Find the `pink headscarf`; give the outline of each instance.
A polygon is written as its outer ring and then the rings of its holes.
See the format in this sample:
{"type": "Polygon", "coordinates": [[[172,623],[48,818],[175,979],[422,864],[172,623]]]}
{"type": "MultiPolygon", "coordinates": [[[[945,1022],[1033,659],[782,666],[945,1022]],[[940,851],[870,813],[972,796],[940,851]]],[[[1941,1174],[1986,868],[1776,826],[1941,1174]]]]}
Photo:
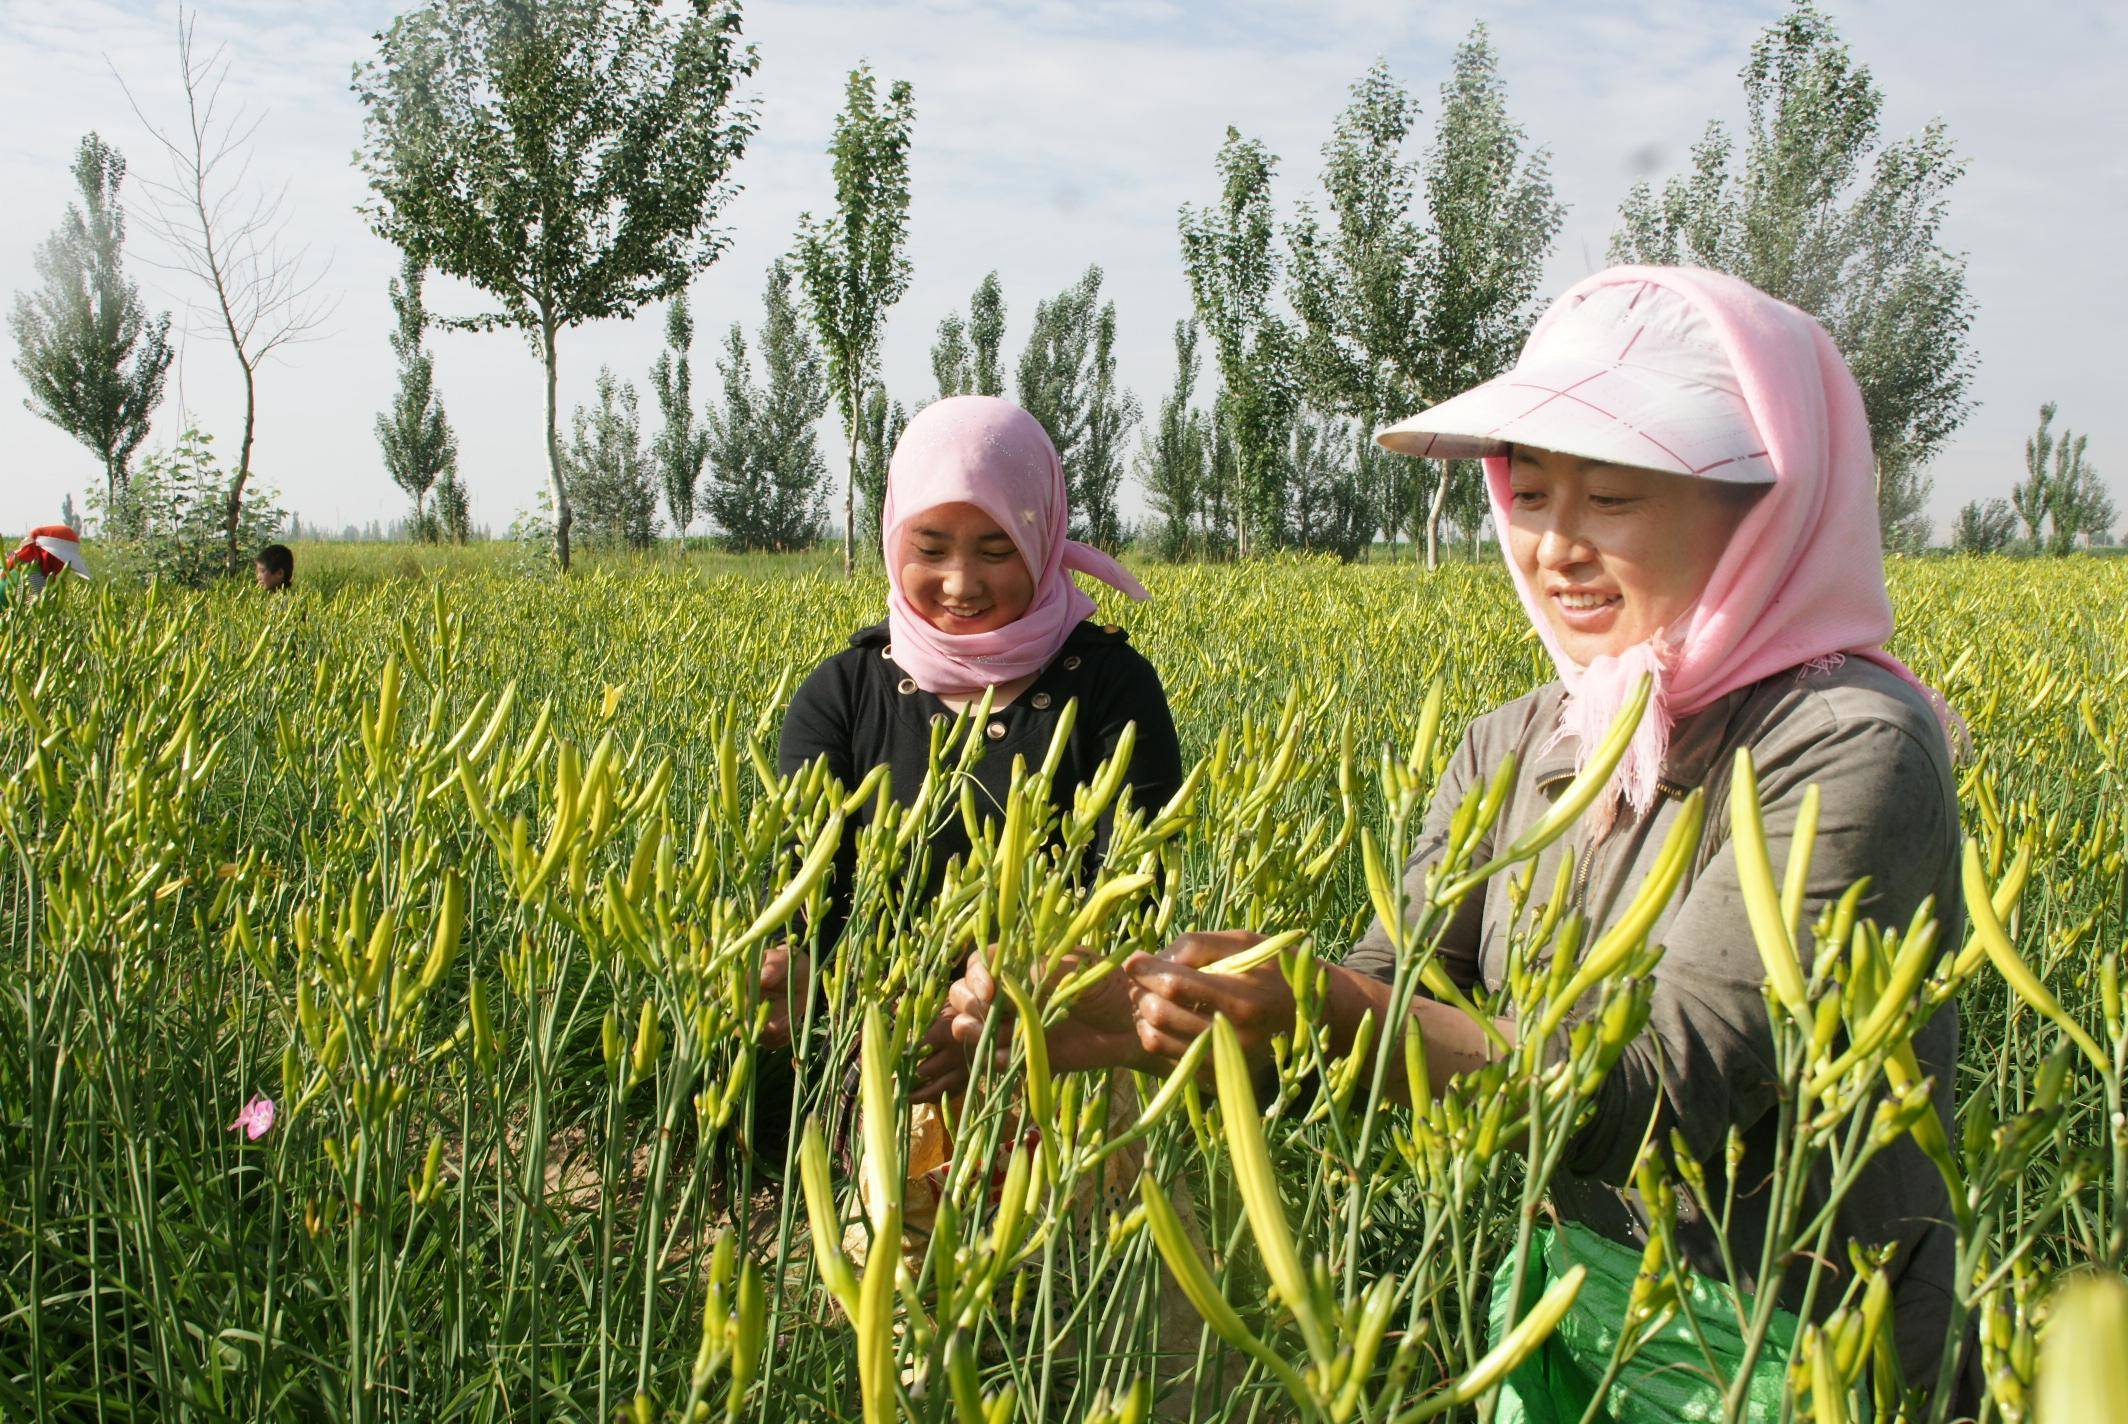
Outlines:
{"type": "Polygon", "coordinates": [[[1871,440],[1858,386],[1829,337],[1813,318],[1735,278],[1706,270],[1627,266],[1593,274],[1557,300],[1533,330],[1532,342],[1558,315],[1593,290],[1612,284],[1652,283],[1687,299],[1711,325],[1734,370],[1775,472],[1774,483],[1743,520],[1691,611],[1657,637],[1583,667],[1567,656],[1505,543],[1511,491],[1506,457],[1483,460],[1494,521],[1519,595],[1569,691],[1558,735],[1573,737],[1586,757],[1645,672],[1655,679],[1655,693],[1612,786],[1637,814],[1652,806],[1672,723],[1734,691],[1787,669],[1853,655],[1878,663],[1921,691],[1950,731],[1956,720],[1942,697],[1880,646],[1893,627],[1883,567],[1871,440]]]}
{"type": "Polygon", "coordinates": [[[889,466],[881,531],[889,584],[888,619],[893,658],[925,691],[964,697],[1042,670],[1095,604],[1069,575],[1074,569],[1091,575],[1139,600],[1148,596],[1144,587],[1111,556],[1068,537],[1069,514],[1065,479],[1055,448],[1039,422],[1011,402],[988,396],[956,396],[928,405],[912,419],[897,443],[889,466]],[[1023,616],[1003,628],[976,634],[952,634],[934,627],[911,606],[901,585],[896,540],[905,522],[929,510],[953,502],[983,509],[1010,537],[1035,579],[1034,598],[1023,616]]]}

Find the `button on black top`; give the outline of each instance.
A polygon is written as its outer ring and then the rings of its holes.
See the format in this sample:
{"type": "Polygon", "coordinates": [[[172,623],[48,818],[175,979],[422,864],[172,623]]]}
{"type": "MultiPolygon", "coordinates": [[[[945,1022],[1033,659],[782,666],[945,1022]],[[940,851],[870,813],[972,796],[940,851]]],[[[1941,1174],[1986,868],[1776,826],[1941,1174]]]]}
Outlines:
{"type": "MultiPolygon", "coordinates": [[[[1157,809],[1173,795],[1182,778],[1180,748],[1159,675],[1120,629],[1081,622],[1053,659],[1015,702],[994,712],[972,775],[978,805],[985,817],[1001,817],[1015,755],[1039,765],[1068,701],[1077,699],[1079,711],[1051,790],[1056,803],[1067,809],[1077,787],[1091,779],[1129,722],[1138,725],[1130,775],[1132,805],[1157,809]]],[[[888,764],[893,797],[904,806],[913,800],[928,765],[932,720],[950,711],[928,691],[902,692],[905,671],[887,655],[887,626],[882,623],[856,633],[849,648],[824,661],[797,690],[782,728],[778,767],[786,776],[824,755],[833,776],[854,787],[875,765],[888,764]]],[[[967,854],[968,843],[959,815],[951,815],[931,834],[926,890],[937,891],[949,859],[967,854]]],[[[854,865],[855,832],[871,818],[869,806],[854,816],[836,865],[836,885],[848,885],[854,865]]],[[[821,943],[830,945],[839,934],[843,909],[839,895],[821,943]]],[[[1104,817],[1094,849],[1104,849],[1110,828],[1104,817]]]]}

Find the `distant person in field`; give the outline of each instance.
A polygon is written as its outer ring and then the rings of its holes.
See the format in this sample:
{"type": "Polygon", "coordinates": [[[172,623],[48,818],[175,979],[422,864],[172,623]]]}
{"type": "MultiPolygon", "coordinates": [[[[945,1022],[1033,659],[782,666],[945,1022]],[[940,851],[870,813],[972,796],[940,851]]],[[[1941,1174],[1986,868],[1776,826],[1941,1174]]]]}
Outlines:
{"type": "Polygon", "coordinates": [[[274,543],[261,548],[255,558],[254,570],[256,584],[260,589],[271,590],[283,589],[291,585],[294,569],[293,552],[284,544],[274,543]]]}
{"type": "Polygon", "coordinates": [[[0,602],[31,597],[42,591],[50,579],[69,573],[84,579],[91,578],[90,567],[81,550],[79,535],[70,526],[56,524],[37,527],[29,531],[22,544],[6,556],[4,563],[4,579],[0,579],[0,602]]]}
{"type": "MultiPolygon", "coordinates": [[[[1550,1194],[1559,1215],[1637,1256],[1648,1228],[1630,1178],[1641,1143],[1681,1139],[1719,1193],[1732,1129],[1744,1148],[1727,1248],[1747,1272],[1760,1260],[1777,1119],[1772,1030],[1725,809],[1737,749],[1753,755],[1772,864],[1785,864],[1807,786],[1823,796],[1801,923],[1867,877],[1859,914],[1900,929],[1931,896],[1943,947],[1963,939],[1950,709],[1882,645],[1891,632],[1867,421],[1855,379],[1815,320],[1735,279],[1706,271],[1624,267],[1588,277],[1551,305],[1509,373],[1378,433],[1388,450],[1429,459],[1479,459],[1508,571],[1559,678],[1474,721],[1442,778],[1405,882],[1416,914],[1464,796],[1516,759],[1504,811],[1475,853],[1479,863],[1542,818],[1646,674],[1654,699],[1595,813],[1536,861],[1532,901],[1547,900],[1566,855],[1574,855],[1573,907],[1604,926],[1644,881],[1688,793],[1704,788],[1711,804],[1698,858],[1648,939],[1664,945],[1648,1025],[1608,1076],[1550,1194]]],[[[1048,1034],[1052,1066],[1165,1068],[1223,1014],[1257,1063],[1269,1062],[1272,1037],[1295,1032],[1293,995],[1276,963],[1228,976],[1200,971],[1262,938],[1252,926],[1183,935],[1164,956],[1137,956],[1048,1034]]],[[[1816,1303],[1829,1310],[1850,1279],[1846,1240],[1890,1246],[1897,1350],[1909,1383],[1935,1383],[1957,1284],[1948,1189],[1908,1136],[1869,1164],[1835,1216],[1832,1276],[1816,1303]]],[[[1459,905],[1439,961],[1462,990],[1501,991],[1517,907],[1503,876],[1459,905]]],[[[1327,974],[1326,1013],[1342,1053],[1366,1014],[1386,1015],[1396,966],[1389,936],[1377,922],[1327,974]]],[[[1487,1039],[1460,1009],[1422,996],[1413,1004],[1433,1085],[1487,1061],[1487,1039]]],[[[1959,1029],[1954,1003],[1938,1010],[1913,1043],[1943,1126],[1951,1124],[1959,1029]]],[[[974,1043],[996,996],[979,955],[953,991],[956,1036],[974,1043]]],[[[1687,1264],[1719,1281],[1726,1276],[1715,1226],[1693,1210],[1678,1221],[1687,1264]]]]}
{"type": "MultiPolygon", "coordinates": [[[[1148,595],[1136,579],[1105,552],[1070,539],[1065,477],[1050,438],[1032,415],[995,396],[960,396],[928,405],[910,423],[893,452],[884,499],[882,537],[888,583],[886,615],[821,664],[797,690],[782,729],[778,765],[786,776],[821,758],[844,787],[855,787],[875,766],[888,766],[892,796],[903,805],[913,802],[929,763],[933,727],[992,693],[981,759],[972,772],[977,806],[985,816],[1002,817],[1015,757],[1041,762],[1068,703],[1078,702],[1076,718],[1051,789],[1062,808],[1114,750],[1127,724],[1137,726],[1129,776],[1133,806],[1158,808],[1178,789],[1181,774],[1178,738],[1159,677],[1122,628],[1088,621],[1096,606],[1071,575],[1084,572],[1139,600],[1148,595]]],[[[772,1007],[768,1041],[788,1043],[791,1015],[811,994],[813,967],[803,952],[771,950],[762,976],[772,1007]]],[[[869,807],[849,826],[835,867],[834,906],[818,942],[831,948],[841,931],[859,829],[870,817],[869,807]]],[[[948,861],[970,850],[962,820],[952,815],[931,831],[924,873],[930,890],[940,888],[948,861]]],[[[937,1041],[951,1042],[942,1019],[937,1041]]]]}

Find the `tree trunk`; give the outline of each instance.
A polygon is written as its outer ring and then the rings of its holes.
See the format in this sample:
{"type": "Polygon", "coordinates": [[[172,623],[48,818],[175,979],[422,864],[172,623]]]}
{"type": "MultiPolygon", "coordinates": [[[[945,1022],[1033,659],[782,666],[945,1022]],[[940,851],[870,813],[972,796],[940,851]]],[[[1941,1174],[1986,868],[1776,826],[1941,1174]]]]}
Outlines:
{"type": "Polygon", "coordinates": [[[240,566],[237,539],[244,490],[248,480],[250,458],[255,436],[255,378],[252,364],[242,358],[240,349],[240,366],[244,374],[245,414],[237,471],[232,479],[226,505],[224,529],[226,540],[225,568],[228,574],[234,575],[240,566]]]}
{"type": "Polygon", "coordinates": [[[846,484],[844,566],[845,578],[854,576],[854,546],[856,487],[859,456],[859,421],[862,417],[857,404],[858,397],[854,389],[850,391],[848,409],[853,413],[847,425],[848,441],[848,466],[846,484]]]}
{"type": "Polygon", "coordinates": [[[552,318],[543,314],[541,324],[542,350],[546,381],[545,432],[550,465],[550,479],[555,505],[555,550],[561,572],[569,573],[571,560],[569,538],[572,520],[558,437],[556,327],[552,318]]]}
{"type": "Polygon", "coordinates": [[[1440,471],[1425,522],[1425,566],[1428,571],[1436,570],[1439,563],[1438,532],[1448,492],[1452,466],[1448,460],[1439,461],[1440,471]]]}

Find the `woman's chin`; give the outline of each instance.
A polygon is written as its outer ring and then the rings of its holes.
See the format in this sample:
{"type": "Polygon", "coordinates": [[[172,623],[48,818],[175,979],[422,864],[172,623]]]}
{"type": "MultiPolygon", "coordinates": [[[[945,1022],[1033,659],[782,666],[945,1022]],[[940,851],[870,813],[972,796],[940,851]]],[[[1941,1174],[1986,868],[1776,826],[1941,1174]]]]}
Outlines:
{"type": "Polygon", "coordinates": [[[1553,632],[1562,652],[1575,663],[1585,666],[1600,657],[1617,655],[1632,647],[1639,639],[1615,626],[1599,633],[1563,627],[1554,622],[1553,632]]]}
{"type": "Polygon", "coordinates": [[[938,631],[963,636],[975,635],[994,631],[1006,625],[1009,620],[998,617],[994,610],[976,618],[965,618],[941,611],[926,613],[926,621],[938,631]]]}

